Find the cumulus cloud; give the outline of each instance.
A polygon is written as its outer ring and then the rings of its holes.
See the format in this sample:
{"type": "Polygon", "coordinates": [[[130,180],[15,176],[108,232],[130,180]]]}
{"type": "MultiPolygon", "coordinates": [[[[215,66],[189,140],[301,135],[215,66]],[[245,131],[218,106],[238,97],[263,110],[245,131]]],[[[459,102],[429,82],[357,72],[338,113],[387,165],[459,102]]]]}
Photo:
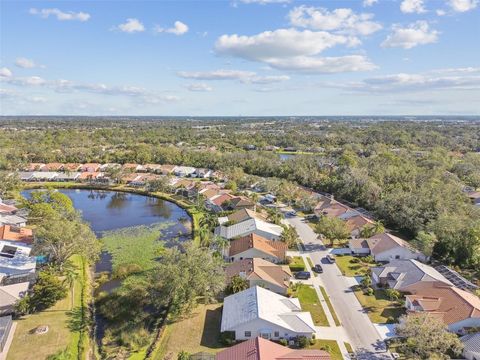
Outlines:
{"type": "Polygon", "coordinates": [[[42,18],[47,18],[51,16],[55,17],[61,21],[76,21],[85,22],[89,20],[91,16],[87,13],[83,12],[75,12],[71,11],[65,12],[60,10],[56,8],[50,8],[40,9],[32,8],[29,10],[29,14],[38,16],[42,18]]]}
{"type": "Polygon", "coordinates": [[[267,84],[285,81],[290,79],[290,77],[286,75],[261,76],[254,72],[249,71],[235,70],[229,70],[221,69],[217,70],[198,72],[193,72],[181,71],[176,74],[182,78],[191,79],[208,81],[211,80],[237,80],[243,83],[262,84],[267,84]]]}
{"type": "Polygon", "coordinates": [[[290,29],[279,29],[274,31],[268,31],[252,36],[224,35],[219,38],[215,45],[215,51],[219,54],[233,56],[249,60],[266,63],[271,67],[283,70],[298,71],[316,73],[330,73],[348,71],[364,71],[371,70],[376,67],[363,55],[356,55],[324,58],[317,56],[323,51],[337,45],[344,45],[349,46],[355,44],[355,38],[343,35],[334,34],[324,31],[318,31],[290,29]]]}
{"type": "Polygon", "coordinates": [[[128,18],[125,23],[120,24],[112,29],[128,33],[132,33],[141,32],[145,31],[145,27],[138,19],[134,18],[128,18]]]}
{"type": "Polygon", "coordinates": [[[31,68],[44,68],[44,66],[42,65],[37,64],[32,60],[27,58],[21,57],[20,57],[16,59],[15,64],[17,67],[30,69],[31,68]]]}
{"type": "Polygon", "coordinates": [[[0,68],[0,77],[5,77],[3,78],[11,77],[13,75],[10,69],[6,68],[7,67],[4,67],[0,68]]]}
{"type": "Polygon", "coordinates": [[[417,21],[417,22],[410,24],[406,27],[397,24],[392,26],[392,32],[381,44],[382,47],[401,47],[405,49],[409,49],[421,45],[437,42],[438,38],[439,32],[430,28],[428,22],[424,21],[417,21]]]}
{"type": "Polygon", "coordinates": [[[364,0],[362,4],[364,8],[365,7],[370,7],[374,5],[374,4],[378,2],[378,0],[364,0]]]}
{"type": "Polygon", "coordinates": [[[418,13],[418,14],[426,12],[426,10],[424,6],[424,0],[403,0],[400,6],[401,11],[404,13],[418,13]]]}
{"type": "Polygon", "coordinates": [[[289,20],[292,25],[298,27],[308,28],[316,30],[333,31],[363,35],[369,35],[383,28],[379,23],[372,21],[374,15],[367,13],[356,14],[352,9],[346,8],[341,8],[330,11],[324,8],[320,8],[310,7],[302,5],[291,10],[288,15],[289,20]]]}
{"type": "Polygon", "coordinates": [[[213,90],[214,89],[210,86],[204,83],[193,83],[195,84],[190,84],[186,86],[189,91],[198,92],[209,92],[213,90]]]}
{"type": "Polygon", "coordinates": [[[170,28],[165,29],[161,27],[157,26],[154,29],[155,32],[160,33],[162,32],[169,33],[179,36],[184,34],[188,32],[189,28],[187,25],[180,21],[175,21],[174,26],[170,28]]]}
{"type": "Polygon", "coordinates": [[[476,8],[478,4],[478,0],[448,0],[448,5],[456,12],[466,12],[472,10],[476,8]]]}

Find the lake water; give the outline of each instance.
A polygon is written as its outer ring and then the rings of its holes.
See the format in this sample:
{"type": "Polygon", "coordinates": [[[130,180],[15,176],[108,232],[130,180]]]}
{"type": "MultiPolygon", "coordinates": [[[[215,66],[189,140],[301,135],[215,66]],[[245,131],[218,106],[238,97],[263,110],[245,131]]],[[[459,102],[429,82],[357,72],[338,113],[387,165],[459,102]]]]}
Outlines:
{"type": "Polygon", "coordinates": [[[295,158],[297,154],[291,153],[280,153],[278,154],[280,159],[280,160],[284,161],[289,160],[295,158]]]}

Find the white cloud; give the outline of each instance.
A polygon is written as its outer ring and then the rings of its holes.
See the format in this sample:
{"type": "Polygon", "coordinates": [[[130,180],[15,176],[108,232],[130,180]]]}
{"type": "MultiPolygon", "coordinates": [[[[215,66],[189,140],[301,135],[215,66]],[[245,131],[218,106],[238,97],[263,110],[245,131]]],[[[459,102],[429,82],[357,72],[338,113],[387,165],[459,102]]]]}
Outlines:
{"type": "Polygon", "coordinates": [[[124,32],[129,33],[133,33],[146,31],[144,26],[138,19],[134,18],[128,18],[125,23],[120,24],[116,27],[113,28],[115,29],[124,32]]]}
{"type": "Polygon", "coordinates": [[[6,67],[2,67],[1,69],[0,67],[0,78],[1,78],[5,77],[3,78],[11,77],[13,75],[11,71],[7,68],[6,67]]]}
{"type": "Polygon", "coordinates": [[[373,70],[377,67],[372,63],[364,55],[348,55],[350,56],[332,57],[314,57],[302,56],[285,59],[277,59],[270,61],[270,65],[278,69],[311,73],[335,73],[344,72],[367,71],[373,70]]]}
{"type": "Polygon", "coordinates": [[[378,2],[378,0],[363,0],[363,4],[362,2],[363,7],[370,7],[374,5],[374,4],[378,2]]]}
{"type": "Polygon", "coordinates": [[[76,21],[85,22],[89,20],[91,16],[87,13],[83,12],[74,12],[70,11],[68,12],[64,12],[56,8],[51,8],[41,9],[31,8],[29,11],[30,14],[39,16],[43,18],[47,18],[51,15],[57,18],[57,20],[64,21],[76,21]]]}
{"type": "Polygon", "coordinates": [[[7,78],[6,82],[14,85],[23,86],[41,86],[47,84],[46,80],[38,76],[31,76],[27,77],[13,77],[7,78]]]}
{"type": "Polygon", "coordinates": [[[397,24],[392,27],[393,32],[382,42],[381,47],[401,47],[405,49],[409,49],[421,45],[437,42],[438,38],[439,32],[430,28],[428,22],[424,21],[418,21],[407,26],[409,27],[404,28],[397,24]]]}
{"type": "Polygon", "coordinates": [[[210,86],[204,83],[193,83],[195,84],[191,84],[187,85],[187,89],[190,91],[197,92],[209,92],[213,90],[214,89],[210,86]]]}
{"type": "Polygon", "coordinates": [[[466,12],[472,10],[476,8],[478,4],[478,0],[448,0],[448,5],[456,12],[466,12]]]}
{"type": "Polygon", "coordinates": [[[446,11],[442,9],[437,9],[436,12],[437,15],[440,16],[444,16],[446,15],[446,11]]]}
{"type": "Polygon", "coordinates": [[[37,64],[32,60],[27,58],[21,57],[20,57],[16,59],[15,64],[17,66],[23,68],[28,68],[28,69],[32,68],[36,68],[36,67],[40,68],[44,68],[45,66],[37,64]]]}
{"type": "Polygon", "coordinates": [[[308,28],[316,30],[333,31],[363,35],[369,35],[383,28],[379,23],[372,21],[374,15],[367,13],[356,14],[352,9],[345,8],[341,8],[330,11],[324,8],[309,7],[302,5],[291,10],[288,15],[289,20],[292,25],[298,27],[308,28]]]}
{"type": "Polygon", "coordinates": [[[347,44],[350,40],[342,35],[334,35],[324,31],[316,32],[308,30],[301,31],[294,29],[280,29],[273,31],[266,31],[253,36],[223,35],[216,41],[215,48],[216,52],[220,54],[235,56],[250,60],[269,62],[270,59],[285,58],[296,56],[314,55],[334,46],[340,44],[347,44]]]}
{"type": "Polygon", "coordinates": [[[281,4],[289,3],[293,0],[241,0],[239,1],[245,4],[261,4],[259,5],[274,4],[276,3],[281,4]]]}
{"type": "Polygon", "coordinates": [[[235,70],[231,70],[219,69],[219,70],[199,72],[193,72],[181,71],[176,74],[182,78],[208,81],[213,80],[237,80],[243,83],[262,84],[267,84],[279,82],[286,81],[290,79],[290,77],[286,75],[261,76],[254,72],[249,71],[235,70]]]}
{"type": "Polygon", "coordinates": [[[339,45],[351,45],[355,43],[355,38],[342,35],[337,35],[324,31],[317,31],[289,29],[281,29],[273,31],[267,31],[253,36],[223,35],[216,42],[215,49],[218,54],[228,55],[265,63],[271,67],[283,70],[317,73],[330,73],[348,71],[364,71],[371,70],[376,67],[363,55],[354,55],[339,57],[320,57],[316,56],[326,49],[339,45]]]}
{"type": "Polygon", "coordinates": [[[161,27],[157,26],[153,30],[158,33],[164,32],[174,34],[178,36],[178,35],[182,35],[188,32],[189,28],[188,26],[180,21],[175,21],[174,26],[170,28],[165,29],[161,27]]]}
{"type": "Polygon", "coordinates": [[[424,0],[403,0],[400,6],[401,11],[404,13],[418,13],[418,14],[426,12],[426,10],[424,6],[424,0]]]}
{"type": "Polygon", "coordinates": [[[329,84],[332,86],[357,91],[364,91],[374,93],[413,91],[436,90],[480,90],[480,68],[472,68],[442,69],[438,69],[423,73],[400,73],[368,78],[356,83],[340,84],[329,84]]]}

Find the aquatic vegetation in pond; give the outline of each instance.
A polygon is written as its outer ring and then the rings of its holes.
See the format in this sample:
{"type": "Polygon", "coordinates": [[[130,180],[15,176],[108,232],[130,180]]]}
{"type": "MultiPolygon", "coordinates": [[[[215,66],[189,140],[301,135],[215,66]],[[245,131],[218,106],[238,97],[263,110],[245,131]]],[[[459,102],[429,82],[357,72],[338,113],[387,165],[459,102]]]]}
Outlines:
{"type": "Polygon", "coordinates": [[[165,222],[146,226],[139,226],[126,228],[104,232],[101,241],[103,245],[103,250],[108,252],[112,258],[113,277],[125,278],[128,274],[135,273],[151,269],[155,263],[155,259],[160,256],[164,248],[163,238],[164,232],[175,223],[165,222]]]}

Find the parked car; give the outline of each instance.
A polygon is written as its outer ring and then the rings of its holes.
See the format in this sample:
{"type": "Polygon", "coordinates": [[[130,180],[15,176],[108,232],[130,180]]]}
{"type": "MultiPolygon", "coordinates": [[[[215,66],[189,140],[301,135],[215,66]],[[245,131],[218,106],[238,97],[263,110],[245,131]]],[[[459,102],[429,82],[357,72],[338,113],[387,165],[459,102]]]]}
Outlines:
{"type": "Polygon", "coordinates": [[[315,264],[312,269],[312,271],[316,272],[317,273],[323,273],[323,269],[321,265],[319,264],[315,264]]]}
{"type": "Polygon", "coordinates": [[[293,217],[297,215],[296,211],[295,210],[291,210],[291,211],[286,212],[286,216],[291,217],[293,217]]]}
{"type": "Polygon", "coordinates": [[[319,217],[315,214],[308,214],[304,216],[305,220],[311,221],[313,220],[317,220],[318,218],[319,217]]]}
{"type": "Polygon", "coordinates": [[[295,274],[295,278],[298,279],[307,280],[311,278],[311,276],[310,272],[306,271],[301,271],[296,273],[295,274]]]}
{"type": "Polygon", "coordinates": [[[325,257],[328,262],[332,264],[335,263],[336,259],[335,261],[335,257],[330,254],[329,254],[325,257]]]}

